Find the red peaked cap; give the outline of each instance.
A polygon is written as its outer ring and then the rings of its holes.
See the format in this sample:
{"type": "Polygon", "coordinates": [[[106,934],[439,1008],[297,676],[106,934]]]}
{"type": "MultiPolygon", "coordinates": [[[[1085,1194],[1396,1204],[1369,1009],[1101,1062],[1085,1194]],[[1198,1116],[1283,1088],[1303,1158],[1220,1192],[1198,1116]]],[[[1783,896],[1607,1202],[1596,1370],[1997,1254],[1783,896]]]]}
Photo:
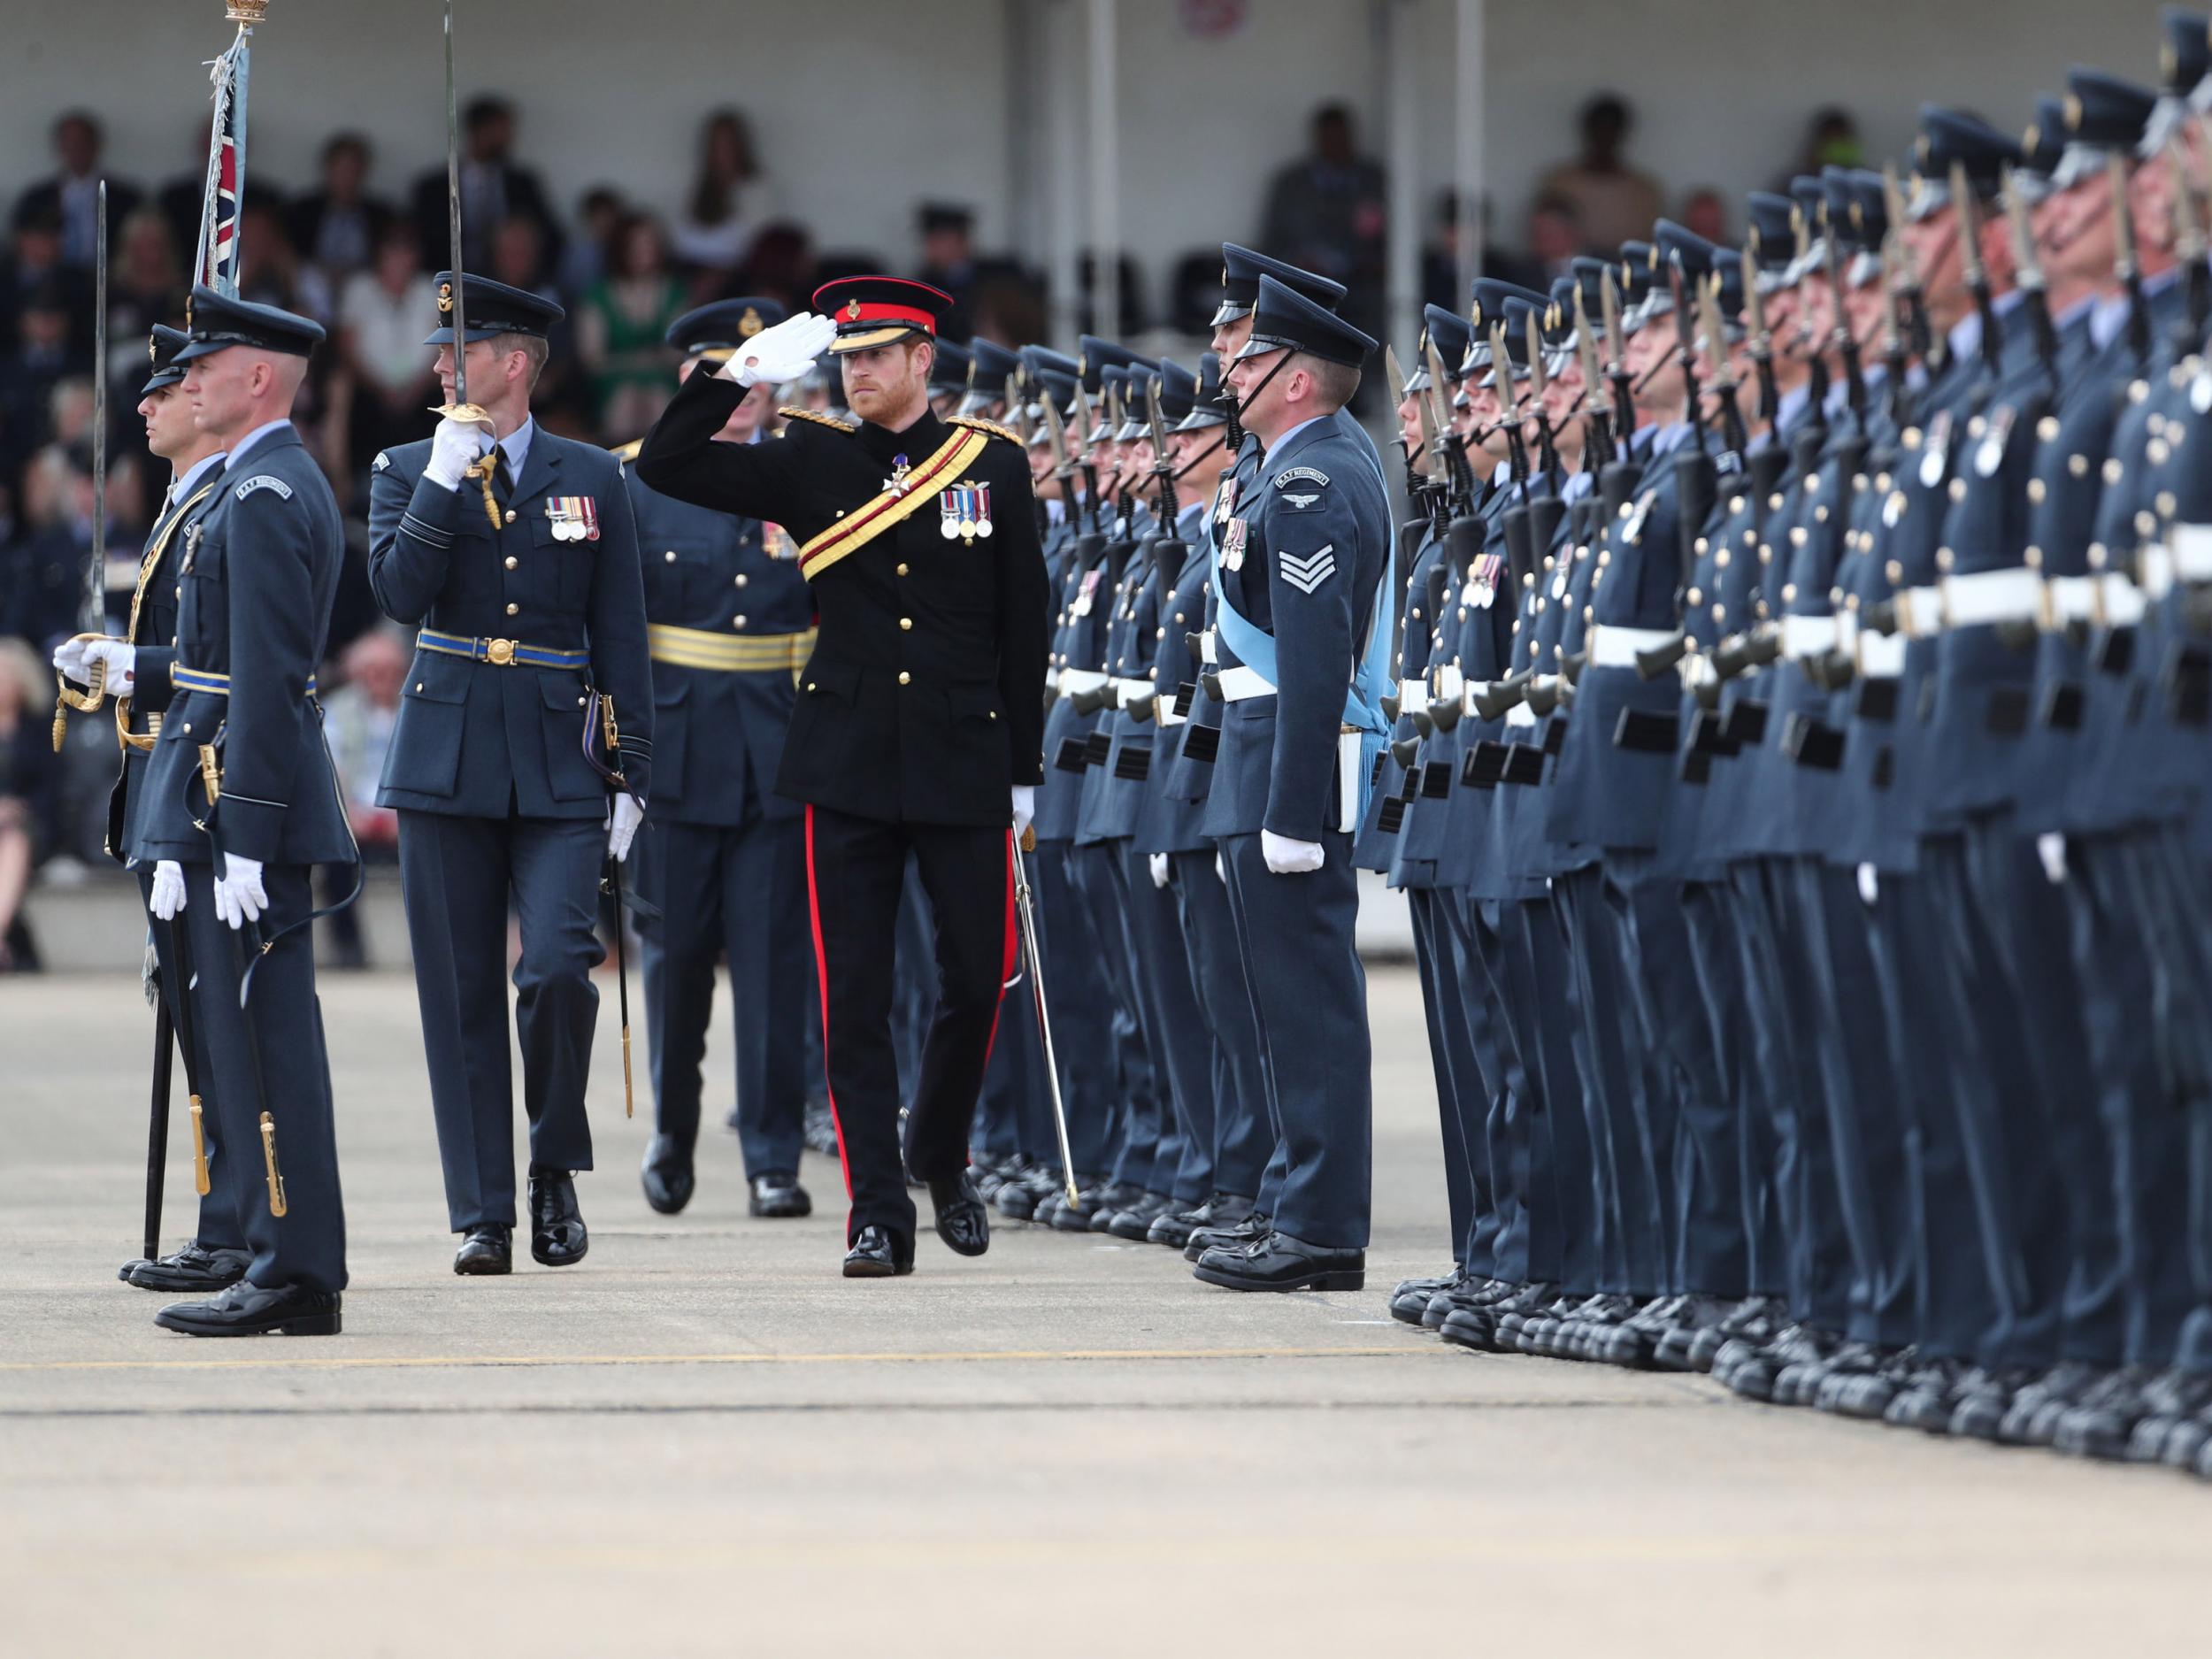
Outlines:
{"type": "Polygon", "coordinates": [[[832,351],[849,352],[887,344],[915,332],[934,340],[938,319],[955,306],[953,296],[926,283],[895,277],[872,275],[841,278],[820,285],[810,297],[813,311],[833,320],[838,333],[832,351]]]}

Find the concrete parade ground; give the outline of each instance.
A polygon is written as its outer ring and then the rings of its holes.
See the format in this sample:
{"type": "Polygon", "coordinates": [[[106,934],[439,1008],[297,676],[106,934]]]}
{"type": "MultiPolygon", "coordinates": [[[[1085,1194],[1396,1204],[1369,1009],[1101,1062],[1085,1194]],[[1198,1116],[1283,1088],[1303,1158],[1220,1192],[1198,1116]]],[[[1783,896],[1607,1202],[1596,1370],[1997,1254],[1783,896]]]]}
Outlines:
{"type": "MultiPolygon", "coordinates": [[[[556,1272],[518,1258],[511,1279],[453,1276],[412,987],[403,973],[323,976],[353,1278],[340,1338],[196,1341],[154,1327],[163,1298],[117,1282],[117,1264],[138,1253],[151,1018],[132,975],[65,974],[0,982],[0,1652],[8,1655],[585,1655],[1209,1652],[1668,1655],[2166,1655],[2203,1651],[2212,1612],[2212,1487],[2173,1474],[1983,1447],[1741,1402],[1706,1379],[1456,1351],[1386,1317],[1392,1282],[1447,1264],[1439,1132],[1415,977],[1398,967],[1371,976],[1376,1070],[1375,1237],[1363,1294],[1264,1297],[1202,1286],[1171,1251],[999,1222],[987,1257],[957,1259],[926,1231],[910,1279],[841,1279],[842,1191],[835,1160],[808,1160],[810,1220],[749,1220],[735,1138],[713,1126],[702,1138],[698,1197],[676,1218],[647,1210],[635,1171],[650,1125],[641,1029],[639,1118],[624,1121],[613,983],[604,979],[592,1108],[600,1169],[577,1184],[593,1240],[587,1262],[556,1272]]],[[[165,1248],[190,1231],[193,1195],[180,1070],[171,1144],[165,1248]]],[[[709,1065],[709,1125],[730,1102],[726,998],[709,1065]]]]}

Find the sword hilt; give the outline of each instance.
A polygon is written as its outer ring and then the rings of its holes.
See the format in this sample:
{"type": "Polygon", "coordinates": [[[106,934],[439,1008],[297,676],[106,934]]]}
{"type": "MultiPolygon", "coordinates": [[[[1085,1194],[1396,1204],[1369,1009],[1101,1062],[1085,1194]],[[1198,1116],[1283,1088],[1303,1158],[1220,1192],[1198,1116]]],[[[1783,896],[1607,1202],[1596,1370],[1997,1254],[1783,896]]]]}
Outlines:
{"type": "Polygon", "coordinates": [[[282,1218],[288,1211],[285,1184],[278,1164],[275,1145],[275,1132],[272,1115],[264,1110],[259,1119],[270,1212],[273,1217],[282,1218]]]}
{"type": "Polygon", "coordinates": [[[194,1175],[195,1189],[198,1195],[204,1197],[210,1194],[211,1186],[205,1150],[202,1098],[196,1094],[189,1097],[189,1114],[193,1144],[194,1175]]]}

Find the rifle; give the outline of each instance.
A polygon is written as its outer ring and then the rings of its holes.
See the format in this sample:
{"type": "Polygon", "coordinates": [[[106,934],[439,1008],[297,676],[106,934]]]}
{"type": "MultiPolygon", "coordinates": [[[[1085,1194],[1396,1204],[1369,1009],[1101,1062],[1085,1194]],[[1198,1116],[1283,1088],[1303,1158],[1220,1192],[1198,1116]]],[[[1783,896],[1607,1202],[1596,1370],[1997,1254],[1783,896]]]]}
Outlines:
{"type": "Polygon", "coordinates": [[[1100,494],[1096,469],[1092,458],[1089,434],[1094,424],[1085,390],[1079,380],[1075,388],[1076,426],[1068,434],[1075,463],[1081,473],[1087,495],[1091,532],[1100,534],[1100,494]]]}
{"type": "Polygon", "coordinates": [[[1717,303],[1722,283],[1719,273],[1714,273],[1708,282],[1698,287],[1700,311],[1713,371],[1711,389],[1718,403],[1718,416],[1727,455],[1740,457],[1749,445],[1738,399],[1741,379],[1734,373],[1729,353],[1724,319],[1717,303]]]}
{"type": "MultiPolygon", "coordinates": [[[[1906,349],[1910,357],[1926,363],[1932,349],[1931,326],[1927,317],[1924,284],[1913,250],[1898,235],[1899,266],[1895,293],[1901,310],[1906,349]]],[[[1895,164],[1885,163],[1882,174],[1886,221],[1893,235],[1907,221],[1907,208],[1895,164]]]]}
{"type": "Polygon", "coordinates": [[[1168,446],[1159,389],[1160,380],[1156,375],[1148,380],[1146,389],[1146,410],[1154,456],[1153,472],[1159,480],[1159,511],[1164,534],[1171,535],[1179,514],[1175,488],[1176,468],[1168,446]]]}
{"type": "Polygon", "coordinates": [[[2147,373],[2151,349],[2150,320],[2143,290],[2129,188],[2129,166],[2124,156],[2117,150],[2108,153],[2106,165],[2111,209],[2115,219],[2116,245],[2115,276],[2119,280],[2128,302],[2126,335],[2137,377],[2147,373]]]}
{"type": "MultiPolygon", "coordinates": [[[[2033,334],[2038,358],[2055,389],[2057,380],[2057,345],[2055,327],[2048,308],[2046,283],[2037,256],[2024,199],[2021,196],[2008,165],[2001,173],[2001,192],[2015,253],[2016,280],[2033,334]]],[[[1985,360],[1994,359],[1994,316],[1985,316],[1985,360]]]]}
{"type": "Polygon", "coordinates": [[[1907,303],[1903,290],[1906,254],[1901,236],[1893,229],[1884,236],[1881,255],[1885,287],[1890,301],[1884,312],[1884,340],[1890,414],[1893,424],[1901,430],[1909,424],[1909,388],[1907,384],[1907,326],[1900,318],[1907,303]]]}
{"type": "Polygon", "coordinates": [[[1836,317],[1831,345],[1839,357],[1847,380],[1847,403],[1855,425],[1863,431],[1865,426],[1866,389],[1857,340],[1850,326],[1839,259],[1840,230],[1824,203],[1822,210],[1825,226],[1823,265],[1836,317]]]}
{"type": "Polygon", "coordinates": [[[1578,358],[1584,381],[1586,434],[1581,471],[1593,472],[1609,446],[1610,408],[1599,367],[1593,328],[1587,314],[1580,285],[1574,289],[1574,310],[1578,358]]]}
{"type": "Polygon", "coordinates": [[[1758,287],[1759,267],[1754,248],[1747,243],[1741,254],[1748,351],[1758,380],[1758,417],[1762,425],[1770,426],[1778,417],[1779,398],[1775,375],[1771,334],[1766,322],[1763,296],[1758,287]]]}
{"type": "Polygon", "coordinates": [[[1493,322],[1490,330],[1493,375],[1502,411],[1498,426],[1507,434],[1511,480],[1517,484],[1525,482],[1530,471],[1521,430],[1525,416],[1522,397],[1515,391],[1506,334],[1502,322],[1493,322]]]}
{"type": "MultiPolygon", "coordinates": [[[[1679,357],[1685,396],[1685,415],[1691,427],[1690,442],[1700,450],[1703,448],[1704,426],[1701,387],[1697,372],[1695,346],[1699,318],[1689,303],[1689,290],[1701,286],[1694,279],[1686,289],[1686,274],[1680,260],[1670,259],[1668,277],[1678,336],[1676,350],[1679,357]]],[[[1719,349],[1724,351],[1724,340],[1719,349]]]]}
{"type": "MultiPolygon", "coordinates": [[[[1402,429],[1399,434],[1399,444],[1406,470],[1409,495],[1417,495],[1425,484],[1419,465],[1428,454],[1425,445],[1416,447],[1406,444],[1402,429]]],[[[1386,344],[1385,349],[1385,367],[1394,412],[1403,405],[1407,396],[1406,380],[1393,346],[1386,344]]]]}
{"type": "MultiPolygon", "coordinates": [[[[1958,222],[1962,275],[1972,296],[1980,322],[1980,353],[1985,369],[1993,378],[1998,371],[2001,342],[1990,280],[1980,252],[1980,203],[1971,188],[1963,163],[1954,161],[1949,169],[1950,194],[1958,222]]],[[[2008,213],[2017,194],[2012,188],[2009,166],[2001,175],[2008,213]]],[[[2024,204],[2020,224],[2015,230],[2016,253],[2019,232],[2025,226],[2024,204]]],[[[2023,288],[2028,287],[2024,272],[2020,280],[2023,288]]]]}
{"type": "Polygon", "coordinates": [[[1612,388],[1611,403],[1613,431],[1619,460],[1628,460],[1635,422],[1632,392],[1624,363],[1618,294],[1609,265],[1601,274],[1600,296],[1601,318],[1609,356],[1605,366],[1605,375],[1612,388]]]}
{"type": "Polygon", "coordinates": [[[1536,312],[1532,308],[1525,316],[1525,342],[1531,363],[1531,379],[1528,403],[1538,427],[1540,469],[1556,482],[1560,468],[1552,424],[1543,400],[1548,383],[1543,355],[1542,330],[1536,312]]]}
{"type": "Polygon", "coordinates": [[[1429,410],[1429,420],[1425,426],[1425,436],[1432,452],[1442,457],[1446,491],[1452,506],[1471,511],[1477,492],[1473,473],[1457,434],[1453,433],[1442,388],[1448,383],[1440,353],[1432,340],[1425,342],[1425,360],[1430,381],[1425,396],[1429,410]]]}

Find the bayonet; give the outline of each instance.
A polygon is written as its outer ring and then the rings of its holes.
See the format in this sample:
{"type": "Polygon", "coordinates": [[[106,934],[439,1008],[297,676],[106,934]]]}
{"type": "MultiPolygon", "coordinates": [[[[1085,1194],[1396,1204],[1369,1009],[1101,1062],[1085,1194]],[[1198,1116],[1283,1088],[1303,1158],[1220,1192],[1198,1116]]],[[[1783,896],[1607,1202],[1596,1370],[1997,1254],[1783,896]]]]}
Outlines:
{"type": "Polygon", "coordinates": [[[1578,359],[1585,384],[1584,401],[1588,431],[1584,448],[1583,470],[1594,472],[1609,441],[1609,404],[1604,395],[1604,384],[1599,368],[1594,334],[1586,310],[1580,284],[1574,288],[1574,311],[1578,359]]]}
{"type": "Polygon", "coordinates": [[[1858,343],[1850,326],[1840,262],[1840,231],[1831,211],[1824,202],[1823,265],[1835,315],[1832,347],[1838,354],[1846,374],[1847,407],[1863,432],[1865,416],[1865,385],[1858,343]]]}
{"type": "MultiPolygon", "coordinates": [[[[1972,188],[1963,164],[1955,160],[1948,170],[1950,194],[1957,223],[1962,275],[1975,303],[1981,327],[1980,354],[1985,369],[1993,375],[1997,371],[2001,343],[1991,283],[1980,250],[1981,219],[1980,201],[1972,188]]],[[[2025,226],[2024,204],[2015,232],[2017,280],[2022,288],[2030,288],[2029,273],[2032,265],[2032,240],[2028,238],[2029,261],[2024,265],[2018,262],[2019,233],[2025,226]]],[[[2001,175],[2008,211],[2019,200],[2008,167],[2001,175]]]]}
{"type": "Polygon", "coordinates": [[[1775,380],[1771,335],[1765,319],[1763,294],[1759,286],[1760,270],[1754,247],[1747,242],[1740,256],[1745,303],[1747,349],[1758,377],[1759,396],[1758,417],[1762,424],[1770,426],[1778,414],[1778,392],[1775,380]]]}
{"type": "Polygon", "coordinates": [[[1499,424],[1508,437],[1510,475],[1515,483],[1525,481],[1528,474],[1528,464],[1520,430],[1524,418],[1522,399],[1515,388],[1506,333],[1502,320],[1492,322],[1489,334],[1492,355],[1492,373],[1502,413],[1499,424]]]}
{"type": "Polygon", "coordinates": [[[1087,497],[1092,534],[1098,534],[1100,518],[1100,491],[1088,435],[1094,426],[1086,391],[1079,379],[1075,388],[1076,424],[1068,435],[1075,464],[1080,469],[1087,497]]]}
{"type": "MultiPolygon", "coordinates": [[[[2022,292],[2039,357],[2047,374],[2055,377],[2057,355],[2055,331],[2049,311],[2045,278],[2039,261],[2026,204],[2009,165],[2001,172],[2001,195],[2014,250],[2016,285],[2022,292]]],[[[1985,303],[1983,351],[1985,362],[1994,368],[1996,354],[1994,309],[1985,303]]],[[[1982,302],[1989,286],[1985,273],[1977,303],[1982,302]]]]}
{"type": "MultiPolygon", "coordinates": [[[[2167,152],[2173,176],[2176,255],[2185,275],[2186,305],[2178,355],[2185,357],[2193,352],[2205,335],[2208,317],[2212,315],[2212,268],[2208,268],[2206,231],[2188,165],[2187,148],[2178,129],[2168,137],[2167,152]]],[[[2212,127],[2206,128],[2208,138],[2212,140],[2212,127]]]]}
{"type": "Polygon", "coordinates": [[[1549,414],[1543,401],[1549,383],[1543,352],[1542,326],[1536,311],[1532,308],[1525,316],[1525,345],[1530,357],[1530,385],[1527,404],[1538,426],[1540,463],[1541,470],[1551,476],[1555,488],[1560,467],[1549,414]]]}
{"type": "Polygon", "coordinates": [[[1635,419],[1632,392],[1625,368],[1618,292],[1609,263],[1601,273],[1600,293],[1601,309],[1608,356],[1604,372],[1613,388],[1610,402],[1614,436],[1620,460],[1629,459],[1635,419]]]}
{"type": "Polygon", "coordinates": [[[1146,388],[1146,410],[1154,456],[1153,470],[1160,480],[1160,513],[1164,533],[1171,534],[1179,513],[1174,490],[1175,467],[1169,448],[1162,408],[1159,376],[1148,379],[1146,388]]]}
{"type": "Polygon", "coordinates": [[[1903,305],[1905,344],[1911,355],[1925,362],[1932,346],[1921,273],[1913,250],[1899,234],[1908,219],[1907,204],[1895,165],[1888,162],[1882,170],[1886,218],[1893,234],[1897,234],[1898,273],[1895,292],[1903,305]]]}
{"type": "Polygon", "coordinates": [[[1714,272],[1709,280],[1698,284],[1699,308],[1707,344],[1708,356],[1713,368],[1712,392],[1716,395],[1724,442],[1731,454],[1740,456],[1748,446],[1738,398],[1740,379],[1734,372],[1728,348],[1724,320],[1717,301],[1721,288],[1721,274],[1714,272]]]}
{"type": "Polygon", "coordinates": [[[1448,383],[1440,353],[1432,338],[1423,343],[1429,383],[1423,398],[1432,418],[1425,427],[1429,449],[1436,463],[1435,477],[1466,504],[1471,504],[1474,494],[1472,474],[1453,427],[1443,389],[1448,383]]]}

